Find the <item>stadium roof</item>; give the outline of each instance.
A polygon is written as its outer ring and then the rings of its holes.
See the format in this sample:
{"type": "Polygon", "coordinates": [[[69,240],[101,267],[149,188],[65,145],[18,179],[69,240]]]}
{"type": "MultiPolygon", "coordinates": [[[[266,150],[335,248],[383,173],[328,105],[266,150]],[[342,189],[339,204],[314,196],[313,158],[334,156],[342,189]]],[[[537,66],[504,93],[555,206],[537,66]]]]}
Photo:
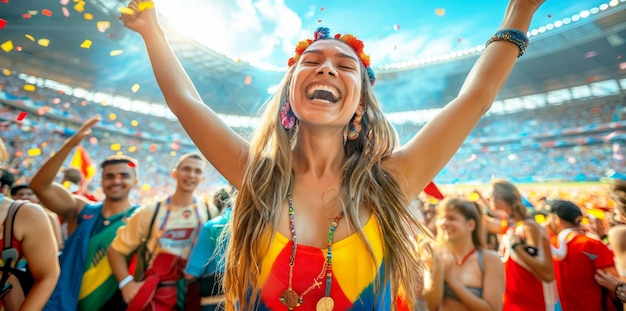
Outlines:
{"type": "MultiPolygon", "coordinates": [[[[9,52],[0,52],[0,67],[90,90],[121,95],[153,102],[162,102],[162,98],[152,75],[144,48],[139,37],[123,28],[122,24],[114,22],[96,27],[84,27],[85,15],[72,13],[66,16],[60,11],[48,17],[42,16],[42,11],[25,19],[23,15],[35,6],[36,0],[23,0],[2,4],[2,16],[12,26],[11,31],[0,31],[0,44],[10,39],[15,48],[9,52]],[[137,83],[142,91],[134,93],[131,87],[137,83]],[[42,46],[40,39],[50,39],[49,46],[42,46]],[[87,44],[85,40],[91,40],[90,48],[80,48],[81,44],[87,44]],[[114,57],[115,51],[123,51],[114,57]]],[[[499,96],[501,100],[537,94],[543,94],[609,80],[615,81],[618,92],[626,90],[623,80],[626,76],[626,60],[622,59],[626,46],[626,5],[623,0],[618,5],[593,12],[586,18],[579,16],[580,20],[540,29],[531,38],[531,45],[518,63],[499,96]]],[[[268,90],[279,82],[284,73],[255,67],[244,61],[227,57],[175,32],[170,26],[165,28],[175,51],[190,74],[205,101],[222,114],[253,115],[268,96],[268,90]]],[[[378,81],[375,89],[387,112],[395,112],[439,108],[453,98],[460,88],[467,73],[480,54],[480,47],[469,51],[460,51],[434,58],[381,66],[377,70],[378,81]]],[[[117,9],[127,1],[90,1],[87,5],[94,25],[99,21],[113,21],[118,14],[117,9]]]]}

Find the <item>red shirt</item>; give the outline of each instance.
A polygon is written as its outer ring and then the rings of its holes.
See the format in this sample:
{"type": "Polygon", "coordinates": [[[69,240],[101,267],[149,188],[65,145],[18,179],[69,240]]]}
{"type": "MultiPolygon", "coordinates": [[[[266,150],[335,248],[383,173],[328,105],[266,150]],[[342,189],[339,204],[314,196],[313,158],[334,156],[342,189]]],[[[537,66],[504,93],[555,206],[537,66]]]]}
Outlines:
{"type": "MultiPolygon", "coordinates": [[[[555,276],[560,300],[563,310],[571,311],[582,310],[602,310],[602,286],[595,281],[594,276],[596,270],[614,266],[614,256],[611,250],[600,241],[590,238],[580,233],[567,243],[567,253],[564,259],[560,260],[554,260],[555,276]]],[[[556,246],[557,242],[557,237],[552,237],[552,244],[556,246]]]]}

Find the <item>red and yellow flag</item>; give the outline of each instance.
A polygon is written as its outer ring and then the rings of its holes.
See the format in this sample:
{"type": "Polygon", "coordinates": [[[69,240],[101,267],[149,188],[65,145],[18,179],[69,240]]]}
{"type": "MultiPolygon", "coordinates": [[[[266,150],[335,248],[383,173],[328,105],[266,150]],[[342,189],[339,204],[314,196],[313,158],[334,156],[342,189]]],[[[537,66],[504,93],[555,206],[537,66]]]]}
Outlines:
{"type": "Polygon", "coordinates": [[[82,175],[86,182],[90,181],[92,177],[96,174],[96,167],[86,151],[83,146],[78,146],[70,162],[69,166],[76,168],[81,171],[82,175]]]}

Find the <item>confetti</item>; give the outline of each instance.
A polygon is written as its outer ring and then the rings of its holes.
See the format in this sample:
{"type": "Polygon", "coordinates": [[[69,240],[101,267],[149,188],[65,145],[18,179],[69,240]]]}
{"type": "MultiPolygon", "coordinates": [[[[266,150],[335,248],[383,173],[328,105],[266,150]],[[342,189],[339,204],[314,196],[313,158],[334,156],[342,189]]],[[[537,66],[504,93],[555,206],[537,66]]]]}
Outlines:
{"type": "Polygon", "coordinates": [[[9,40],[5,42],[1,44],[0,43],[0,47],[3,51],[8,52],[12,51],[14,47],[12,42],[13,41],[9,40]]]}
{"type": "Polygon", "coordinates": [[[22,46],[16,46],[15,49],[16,51],[21,52],[23,50],[22,46]]]}
{"type": "Polygon", "coordinates": [[[0,19],[0,29],[6,28],[5,27],[7,23],[7,21],[1,18],[0,19]]]}
{"type": "Polygon", "coordinates": [[[38,14],[38,11],[34,10],[29,10],[28,13],[29,15],[34,16],[38,14]]]}
{"type": "Polygon", "coordinates": [[[69,0],[60,0],[60,4],[63,5],[67,5],[69,2],[69,0]]]}
{"type": "Polygon", "coordinates": [[[121,50],[113,50],[108,54],[113,57],[119,55],[123,53],[123,51],[121,50]]]}
{"type": "Polygon", "coordinates": [[[70,15],[70,11],[66,8],[68,7],[62,7],[61,9],[63,14],[65,17],[69,17],[70,15]]]}
{"type": "Polygon", "coordinates": [[[131,126],[136,127],[138,126],[138,122],[137,120],[133,120],[130,122],[131,126]]]}
{"type": "Polygon", "coordinates": [[[109,21],[100,21],[98,22],[97,23],[97,28],[99,32],[103,32],[104,33],[110,26],[111,25],[109,21]]]}
{"type": "Polygon", "coordinates": [[[547,17],[550,18],[553,16],[550,14],[548,14],[547,17]]]}
{"type": "Polygon", "coordinates": [[[394,24],[393,27],[394,31],[398,31],[400,29],[400,25],[398,24],[394,24]]]}
{"type": "Polygon", "coordinates": [[[318,23],[322,23],[322,19],[318,19],[317,21],[318,23]]]}
{"type": "Polygon", "coordinates": [[[143,191],[147,191],[150,190],[151,186],[148,184],[143,184],[141,187],[141,188],[143,191]]]}
{"type": "Polygon", "coordinates": [[[30,19],[32,17],[31,14],[26,13],[21,16],[25,19],[30,19]]]}
{"type": "Polygon", "coordinates": [[[135,146],[131,146],[128,148],[128,152],[130,153],[134,153],[136,151],[137,147],[135,146]]]}
{"type": "Polygon", "coordinates": [[[29,34],[25,34],[25,37],[30,40],[30,41],[35,42],[35,38],[31,35],[29,34]]]}
{"type": "Polygon", "coordinates": [[[249,75],[245,77],[244,84],[246,85],[250,85],[252,81],[252,77],[249,75]]]}
{"type": "Polygon", "coordinates": [[[150,1],[145,1],[147,2],[140,2],[137,7],[138,11],[141,12],[145,10],[154,8],[154,2],[150,1]]]}
{"type": "Polygon", "coordinates": [[[584,55],[585,58],[591,58],[597,56],[597,52],[595,51],[588,51],[590,52],[586,52],[584,55]]]}
{"type": "Polygon", "coordinates": [[[93,14],[89,13],[85,13],[84,15],[84,19],[89,21],[93,20],[93,14]]]}
{"type": "Polygon", "coordinates": [[[84,11],[85,1],[80,1],[74,6],[74,10],[80,13],[82,13],[84,11]]]}
{"type": "Polygon", "coordinates": [[[51,17],[53,14],[51,10],[47,9],[43,9],[41,12],[44,16],[51,17]]]}
{"type": "Polygon", "coordinates": [[[322,7],[321,6],[320,11],[324,11],[324,7],[322,7]]]}
{"type": "Polygon", "coordinates": [[[115,123],[115,125],[117,128],[121,128],[123,126],[121,122],[120,123],[119,121],[115,123]]]}
{"type": "Polygon", "coordinates": [[[27,151],[28,156],[33,157],[41,155],[41,149],[39,148],[32,148],[27,151]]]}
{"type": "Polygon", "coordinates": [[[460,43],[462,42],[462,38],[458,37],[460,38],[457,38],[457,42],[460,43]]]}
{"type": "Polygon", "coordinates": [[[41,38],[43,39],[39,39],[37,43],[41,46],[46,47],[48,47],[50,42],[50,40],[45,38],[41,38]]]}
{"type": "Polygon", "coordinates": [[[177,153],[175,152],[177,151],[172,151],[168,154],[172,157],[175,157],[177,153]]]}
{"type": "Polygon", "coordinates": [[[474,202],[478,201],[480,199],[480,195],[478,193],[474,192],[473,192],[469,194],[468,199],[469,201],[474,202]]]}
{"type": "Polygon", "coordinates": [[[91,137],[89,141],[92,145],[96,145],[98,142],[98,141],[97,137],[91,137]]]}
{"type": "Polygon", "coordinates": [[[157,148],[157,145],[155,144],[151,144],[150,148],[149,149],[150,152],[155,152],[157,148]]]}
{"type": "Polygon", "coordinates": [[[23,88],[26,91],[31,91],[31,92],[36,90],[36,86],[31,84],[25,84],[23,88]]]}
{"type": "Polygon", "coordinates": [[[25,119],[27,115],[27,112],[23,111],[21,112],[20,112],[17,118],[17,121],[21,121],[25,119]]]}
{"type": "Polygon", "coordinates": [[[591,82],[597,79],[597,76],[590,76],[592,77],[588,77],[586,80],[587,83],[591,82]]]}
{"type": "Polygon", "coordinates": [[[82,48],[89,49],[91,47],[92,43],[92,41],[87,39],[82,42],[84,43],[81,43],[80,47],[82,48]]]}
{"type": "Polygon", "coordinates": [[[136,83],[131,87],[131,89],[133,93],[137,93],[139,91],[140,87],[140,85],[136,83]]]}
{"type": "Polygon", "coordinates": [[[119,8],[119,12],[122,14],[130,15],[134,15],[136,13],[133,10],[127,7],[121,7],[123,8],[119,8]]]}
{"type": "Polygon", "coordinates": [[[114,113],[110,113],[109,115],[109,119],[111,120],[115,120],[117,119],[117,115],[114,113]]]}
{"type": "Polygon", "coordinates": [[[121,149],[121,145],[117,143],[115,143],[111,145],[110,148],[113,151],[119,151],[121,149]]]}
{"type": "Polygon", "coordinates": [[[535,215],[535,221],[540,224],[544,223],[546,220],[545,215],[538,213],[536,214],[535,215]]]}
{"type": "Polygon", "coordinates": [[[444,16],[446,11],[446,10],[442,8],[437,8],[439,9],[435,9],[435,13],[439,16],[444,16]]]}
{"type": "Polygon", "coordinates": [[[132,162],[129,162],[127,163],[129,167],[134,168],[136,167],[136,164],[132,162]]]}
{"type": "Polygon", "coordinates": [[[11,71],[7,69],[4,69],[2,73],[6,76],[9,76],[11,73],[11,71]]]}
{"type": "Polygon", "coordinates": [[[67,180],[62,183],[62,184],[64,188],[69,189],[72,184],[70,181],[67,180]]]}

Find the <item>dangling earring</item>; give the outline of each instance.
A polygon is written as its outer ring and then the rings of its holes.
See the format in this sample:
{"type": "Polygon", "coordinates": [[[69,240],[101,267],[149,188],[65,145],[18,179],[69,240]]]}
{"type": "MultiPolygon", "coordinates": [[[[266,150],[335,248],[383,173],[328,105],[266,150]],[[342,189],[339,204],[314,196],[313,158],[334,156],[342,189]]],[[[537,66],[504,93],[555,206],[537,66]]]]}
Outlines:
{"type": "Polygon", "coordinates": [[[281,122],[285,130],[289,130],[293,128],[295,125],[297,119],[290,106],[290,102],[288,100],[280,110],[280,114],[281,122]]]}
{"type": "Polygon", "coordinates": [[[360,132],[362,129],[361,123],[362,119],[362,114],[358,112],[357,112],[353,118],[349,129],[347,133],[347,139],[350,140],[354,140],[358,139],[360,132]]]}

